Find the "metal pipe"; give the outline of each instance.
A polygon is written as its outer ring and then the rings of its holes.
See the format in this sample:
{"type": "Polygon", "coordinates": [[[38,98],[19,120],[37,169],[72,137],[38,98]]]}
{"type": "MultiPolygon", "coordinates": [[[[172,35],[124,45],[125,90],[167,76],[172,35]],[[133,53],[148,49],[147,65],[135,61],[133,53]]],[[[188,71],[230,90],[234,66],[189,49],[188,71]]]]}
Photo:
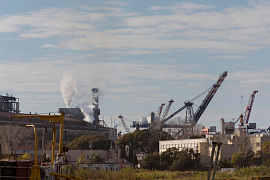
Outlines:
{"type": "Polygon", "coordinates": [[[212,149],[210,161],[208,174],[207,179],[208,180],[210,180],[211,171],[212,171],[213,158],[215,150],[216,143],[214,142],[212,142],[212,149]]]}
{"type": "Polygon", "coordinates": [[[212,180],[216,179],[215,178],[215,176],[217,165],[219,153],[220,151],[221,143],[218,143],[217,155],[216,156],[215,160],[213,173],[212,180]]]}
{"type": "Polygon", "coordinates": [[[53,137],[52,150],[52,158],[51,162],[53,167],[54,167],[54,162],[55,150],[55,146],[56,132],[55,123],[54,122],[50,122],[53,124],[53,130],[52,128],[53,133],[53,137]]]}
{"type": "Polygon", "coordinates": [[[61,122],[60,127],[60,132],[59,147],[59,154],[62,154],[63,152],[63,133],[64,119],[64,112],[61,112],[60,121],[61,121],[60,124],[61,122]]]}
{"type": "Polygon", "coordinates": [[[37,133],[34,125],[26,125],[28,129],[28,127],[33,127],[34,132],[35,136],[35,166],[37,166],[37,159],[38,155],[37,154],[38,144],[37,140],[38,138],[37,137],[37,133]]]}

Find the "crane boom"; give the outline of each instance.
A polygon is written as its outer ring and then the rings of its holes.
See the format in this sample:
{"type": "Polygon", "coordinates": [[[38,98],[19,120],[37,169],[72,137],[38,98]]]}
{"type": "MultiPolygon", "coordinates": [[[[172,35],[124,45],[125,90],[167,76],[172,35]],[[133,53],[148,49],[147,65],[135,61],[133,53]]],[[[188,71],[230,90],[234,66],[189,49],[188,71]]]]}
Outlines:
{"type": "Polygon", "coordinates": [[[252,108],[255,96],[256,93],[258,93],[258,90],[254,91],[253,92],[250,96],[248,104],[246,108],[244,119],[244,122],[247,123],[248,123],[252,108]]]}
{"type": "Polygon", "coordinates": [[[212,87],[212,88],[209,92],[206,97],[201,104],[197,110],[194,115],[194,119],[193,120],[197,123],[199,119],[212,99],[214,95],[215,95],[221,84],[223,82],[227,75],[227,71],[224,72],[224,73],[220,75],[219,79],[217,81],[212,87]]]}
{"type": "MultiPolygon", "coordinates": [[[[194,119],[195,123],[197,123],[199,119],[212,99],[215,94],[227,75],[227,71],[226,71],[222,73],[215,84],[214,84],[204,100],[203,101],[195,113],[193,117],[193,121],[194,119]]],[[[164,119],[163,123],[164,123],[186,108],[194,103],[188,101],[184,103],[186,104],[185,105],[172,114],[166,118],[164,119]]],[[[198,97],[197,95],[196,99],[198,97]]]]}
{"type": "Polygon", "coordinates": [[[172,103],[175,101],[171,99],[168,104],[166,108],[161,117],[161,120],[165,119],[168,114],[169,111],[172,103]]]}
{"type": "Polygon", "coordinates": [[[157,117],[160,117],[163,107],[165,104],[166,103],[162,103],[160,107],[158,109],[157,113],[157,117]]]}
{"type": "Polygon", "coordinates": [[[168,104],[166,108],[161,117],[161,118],[157,123],[155,129],[162,129],[163,123],[164,125],[164,120],[168,114],[172,103],[175,101],[171,99],[168,104]]]}
{"type": "Polygon", "coordinates": [[[126,124],[124,120],[124,117],[121,115],[120,114],[118,118],[120,118],[124,128],[127,133],[130,133],[130,130],[126,124]]]}

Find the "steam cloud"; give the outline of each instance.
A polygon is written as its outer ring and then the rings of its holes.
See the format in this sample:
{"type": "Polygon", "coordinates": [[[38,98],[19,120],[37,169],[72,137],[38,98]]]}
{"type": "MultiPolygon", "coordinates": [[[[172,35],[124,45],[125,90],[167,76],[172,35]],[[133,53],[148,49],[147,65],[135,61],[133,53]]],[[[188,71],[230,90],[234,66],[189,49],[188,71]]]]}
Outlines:
{"type": "Polygon", "coordinates": [[[63,77],[60,81],[60,88],[62,95],[63,98],[67,108],[69,105],[74,98],[74,96],[77,90],[77,82],[75,78],[74,77],[74,72],[72,71],[67,71],[63,73],[63,77]]]}
{"type": "MultiPolygon", "coordinates": [[[[74,72],[72,71],[67,71],[63,73],[63,77],[62,78],[59,82],[60,82],[60,88],[62,95],[63,98],[67,108],[68,108],[71,102],[74,101],[76,102],[77,99],[81,99],[84,95],[80,90],[81,90],[81,87],[74,76],[74,72]]],[[[93,105],[89,103],[83,103],[83,105],[78,105],[78,108],[80,108],[85,117],[84,120],[88,122],[93,123],[95,119],[94,116],[94,105],[93,105]]],[[[94,102],[94,104],[97,104],[99,102],[94,102]]]]}
{"type": "Polygon", "coordinates": [[[94,110],[94,105],[90,104],[87,104],[83,105],[79,106],[79,107],[84,115],[85,116],[84,120],[88,122],[93,123],[95,119],[94,117],[94,113],[93,108],[94,110]]]}

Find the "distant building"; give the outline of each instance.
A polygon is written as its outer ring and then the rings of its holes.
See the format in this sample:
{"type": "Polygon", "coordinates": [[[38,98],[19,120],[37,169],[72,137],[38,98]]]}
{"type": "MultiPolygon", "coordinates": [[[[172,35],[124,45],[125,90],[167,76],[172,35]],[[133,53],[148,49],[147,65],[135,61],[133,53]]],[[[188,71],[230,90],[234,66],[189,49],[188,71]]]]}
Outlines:
{"type": "MultiPolygon", "coordinates": [[[[67,143],[83,135],[96,135],[96,134],[105,136],[114,141],[117,139],[117,128],[111,128],[106,125],[105,121],[99,118],[100,111],[98,107],[98,98],[97,94],[98,92],[97,88],[94,88],[93,93],[93,99],[95,107],[94,112],[94,116],[96,119],[95,123],[91,123],[84,121],[84,116],[79,108],[59,108],[59,112],[65,111],[64,124],[64,141],[67,143]]],[[[0,125],[4,125],[9,124],[16,125],[24,127],[28,124],[34,124],[38,132],[39,137],[41,137],[43,132],[43,126],[48,127],[48,140],[52,140],[52,134],[51,132],[52,126],[49,121],[43,121],[36,118],[29,118],[11,119],[11,115],[24,115],[35,114],[37,113],[21,114],[19,108],[19,100],[20,99],[8,94],[5,96],[0,95],[0,125]]],[[[57,134],[56,137],[58,142],[60,134],[60,124],[56,123],[57,134]]]]}
{"type": "Polygon", "coordinates": [[[159,141],[159,152],[160,154],[170,148],[176,148],[182,150],[185,148],[191,148],[198,151],[201,157],[201,163],[205,165],[209,165],[212,148],[212,142],[217,142],[222,143],[219,158],[220,161],[226,159],[230,161],[233,153],[238,153],[241,146],[245,146],[250,149],[256,153],[257,151],[261,150],[263,143],[270,141],[270,134],[249,134],[245,131],[235,131],[232,135],[230,130],[232,129],[231,123],[223,124],[223,134],[206,134],[206,138],[193,139],[171,140],[163,141],[159,141]]]}

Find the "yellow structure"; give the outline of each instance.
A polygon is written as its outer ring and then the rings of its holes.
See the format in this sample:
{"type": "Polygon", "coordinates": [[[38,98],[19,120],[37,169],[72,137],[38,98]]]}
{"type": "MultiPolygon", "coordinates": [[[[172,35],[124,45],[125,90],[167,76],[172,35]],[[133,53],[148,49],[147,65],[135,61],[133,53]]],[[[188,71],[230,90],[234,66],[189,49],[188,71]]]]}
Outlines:
{"type": "MultiPolygon", "coordinates": [[[[55,122],[60,123],[60,129],[59,148],[59,153],[60,155],[63,154],[63,134],[64,116],[64,112],[61,112],[61,115],[27,115],[11,116],[11,118],[38,118],[41,120],[50,121],[53,125],[53,138],[52,157],[52,166],[54,162],[55,149],[56,133],[55,122]]],[[[35,135],[35,164],[32,168],[32,172],[31,175],[30,180],[41,180],[40,173],[40,166],[37,165],[37,152],[38,148],[37,143],[38,138],[37,137],[37,133],[34,125],[27,125],[27,127],[33,127],[35,135]]],[[[71,176],[66,175],[62,175],[58,173],[55,173],[51,172],[50,175],[52,175],[60,177],[78,179],[71,176]]]]}
{"type": "Polygon", "coordinates": [[[35,136],[35,164],[32,168],[32,172],[30,178],[30,180],[37,180],[41,179],[40,174],[40,168],[37,164],[37,148],[38,150],[37,141],[38,141],[37,134],[36,130],[34,125],[27,125],[27,129],[29,127],[33,127],[35,136]]]}

